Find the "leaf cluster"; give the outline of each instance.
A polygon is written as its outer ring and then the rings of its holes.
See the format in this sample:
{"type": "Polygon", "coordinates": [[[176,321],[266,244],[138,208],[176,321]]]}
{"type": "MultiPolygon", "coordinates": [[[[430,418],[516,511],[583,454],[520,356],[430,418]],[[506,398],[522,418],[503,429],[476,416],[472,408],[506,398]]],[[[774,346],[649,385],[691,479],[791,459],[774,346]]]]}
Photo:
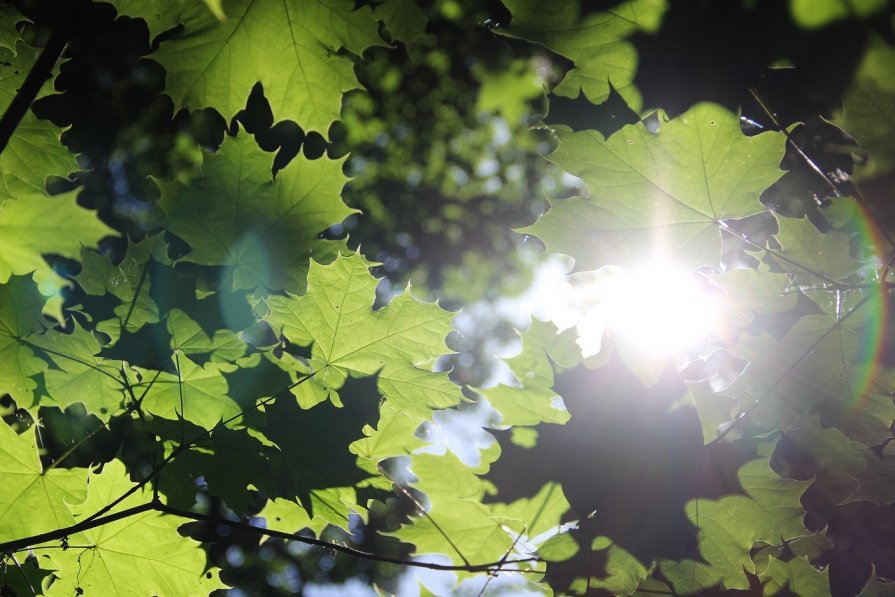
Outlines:
{"type": "MultiPolygon", "coordinates": [[[[891,310],[893,148],[895,36],[885,2],[728,2],[701,13],[696,3],[510,0],[486,9],[457,2],[315,0],[306,2],[111,0],[107,3],[18,3],[0,5],[0,289],[0,551],[3,594],[202,595],[237,585],[287,593],[330,580],[372,584],[383,592],[587,594],[889,594],[895,574],[895,474],[892,342],[885,325],[891,310]],[[658,256],[693,274],[721,299],[723,325],[696,348],[670,354],[645,351],[611,330],[601,332],[599,354],[586,359],[578,328],[534,318],[504,326],[520,348],[492,383],[460,387],[443,366],[457,313],[421,299],[413,286],[384,288],[372,272],[386,271],[393,283],[417,276],[431,295],[468,305],[524,285],[538,257],[523,235],[574,261],[573,276],[603,276],[610,266],[632,269],[658,256]],[[698,13],[733,27],[686,28],[698,13]],[[280,568],[261,588],[246,570],[280,568]],[[776,33],[776,42],[755,49],[758,26],[776,33]],[[846,33],[835,62],[823,41],[846,33]],[[783,100],[798,85],[817,94],[783,100]]],[[[494,343],[473,347],[494,362],[494,343]]]]}

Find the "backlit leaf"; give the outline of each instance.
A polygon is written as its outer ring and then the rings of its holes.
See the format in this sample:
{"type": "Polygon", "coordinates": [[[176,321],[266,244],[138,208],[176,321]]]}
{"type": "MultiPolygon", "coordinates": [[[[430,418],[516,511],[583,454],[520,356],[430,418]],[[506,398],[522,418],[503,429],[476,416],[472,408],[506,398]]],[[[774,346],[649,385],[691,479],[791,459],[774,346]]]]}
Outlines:
{"type": "Polygon", "coordinates": [[[76,260],[80,255],[82,247],[94,247],[103,237],[117,233],[101,222],[94,213],[77,205],[74,191],[51,197],[35,190],[18,194],[15,200],[10,200],[0,203],[0,283],[5,283],[11,275],[33,274],[42,294],[49,297],[46,310],[58,319],[62,319],[60,290],[69,283],[55,272],[43,258],[44,254],[53,253],[76,260]]]}
{"type": "Polygon", "coordinates": [[[12,276],[6,284],[0,284],[0,393],[8,393],[22,407],[29,408],[33,403],[33,393],[37,386],[33,377],[46,368],[46,363],[36,356],[28,344],[28,339],[32,334],[42,331],[41,318],[41,310],[42,298],[31,280],[25,277],[12,276]]]}
{"type": "Polygon", "coordinates": [[[425,364],[447,351],[443,340],[451,328],[452,314],[435,305],[415,301],[408,290],[393,299],[389,305],[377,311],[372,310],[377,280],[370,275],[365,260],[356,256],[340,257],[327,266],[312,262],[308,278],[308,293],[304,296],[270,297],[265,301],[270,311],[264,318],[291,342],[305,346],[313,344],[312,357],[316,366],[315,381],[330,390],[339,390],[348,374],[372,375],[378,373],[381,393],[400,409],[421,418],[429,418],[432,408],[447,408],[461,401],[459,389],[450,382],[445,374],[432,372],[425,364]]]}
{"type": "Polygon", "coordinates": [[[0,422],[0,474],[4,480],[0,487],[0,541],[13,540],[71,525],[75,521],[66,508],[66,503],[77,503],[84,499],[86,470],[82,469],[58,469],[46,470],[39,460],[36,436],[37,428],[33,427],[18,435],[4,422],[0,422]]]}
{"type": "Polygon", "coordinates": [[[166,91],[174,99],[176,106],[194,109],[212,106],[228,119],[243,107],[251,89],[257,81],[262,84],[276,119],[294,120],[304,128],[326,134],[331,123],[339,117],[342,93],[359,87],[350,58],[337,54],[342,49],[359,55],[367,47],[386,44],[378,35],[376,21],[369,6],[356,9],[350,0],[324,0],[312,2],[280,3],[267,0],[239,0],[228,3],[224,9],[227,18],[222,21],[203,3],[156,0],[144,3],[121,2],[120,13],[147,18],[152,32],[159,32],[177,24],[185,26],[182,35],[166,40],[153,56],[167,70],[166,91]]]}
{"type": "Polygon", "coordinates": [[[272,290],[303,291],[309,257],[320,252],[329,254],[328,242],[319,240],[319,233],[353,213],[340,199],[341,190],[347,179],[343,174],[340,160],[297,158],[274,179],[271,174],[272,158],[258,147],[249,135],[226,139],[218,153],[206,157],[201,177],[188,184],[177,182],[161,182],[162,194],[161,206],[166,210],[166,229],[186,240],[192,249],[183,259],[198,264],[224,266],[234,289],[247,289],[263,286],[272,290]]]}
{"type": "Polygon", "coordinates": [[[784,541],[810,534],[803,524],[804,511],[799,499],[811,481],[797,481],[781,478],[769,466],[771,444],[764,444],[762,449],[763,457],[742,465],[737,474],[747,495],[732,495],[715,500],[699,499],[687,503],[687,516],[700,528],[699,551],[704,561],[661,562],[660,568],[664,576],[670,580],[678,594],[690,594],[717,583],[726,589],[749,589],[749,581],[744,572],[756,573],[756,568],[751,556],[753,545],[757,542],[780,546],[784,541]]]}
{"type": "MultiPolygon", "coordinates": [[[[73,535],[70,539],[72,545],[82,546],[60,552],[54,559],[61,568],[54,573],[60,577],[52,587],[49,595],[73,595],[79,590],[86,594],[102,593],[117,596],[182,595],[207,594],[216,589],[225,587],[218,577],[218,569],[206,570],[206,553],[196,541],[178,534],[177,530],[184,520],[149,511],[73,535]]],[[[113,461],[104,465],[102,472],[90,476],[86,501],[69,507],[75,520],[85,519],[133,487],[120,461],[113,461]]],[[[112,512],[152,501],[152,491],[145,486],[119,504],[112,512]]]]}
{"type": "MultiPolygon", "coordinates": [[[[43,192],[47,177],[52,176],[66,177],[79,169],[74,157],[60,141],[61,130],[47,120],[40,120],[28,109],[0,156],[0,203],[10,196],[16,197],[20,191],[35,190],[43,192]]],[[[0,48],[0,111],[5,111],[24,82],[27,75],[38,56],[39,50],[22,42],[17,43],[13,49],[0,48]]],[[[45,84],[39,96],[52,91],[52,84],[45,84]]]]}
{"type": "MultiPolygon", "coordinates": [[[[891,73],[895,67],[895,48],[874,35],[870,40],[865,54],[852,82],[843,99],[842,110],[834,120],[859,142],[870,154],[867,165],[857,170],[855,174],[856,178],[869,178],[891,171],[895,164],[891,149],[895,143],[895,85],[891,73]]],[[[874,0],[865,3],[885,4],[874,0]]]]}
{"type": "Polygon", "coordinates": [[[777,167],[783,153],[784,137],[777,133],[766,133],[753,137],[743,136],[736,116],[713,104],[699,104],[680,116],[661,124],[659,133],[652,133],[642,124],[628,125],[607,139],[595,131],[559,132],[559,147],[548,159],[585,181],[592,197],[551,202],[551,209],[532,226],[523,230],[542,239],[550,251],[575,255],[577,270],[593,269],[609,264],[636,268],[652,261],[668,261],[683,269],[720,265],[722,220],[743,217],[763,210],[758,198],[761,192],[782,174],[777,167]]]}
{"type": "Polygon", "coordinates": [[[606,11],[588,15],[584,20],[580,19],[578,2],[543,3],[536,0],[511,0],[506,3],[512,14],[512,22],[506,33],[515,37],[538,42],[573,61],[575,66],[554,90],[557,95],[575,98],[582,91],[592,103],[599,103],[608,98],[612,85],[636,111],[641,107],[641,96],[632,83],[637,67],[637,50],[625,39],[639,31],[656,31],[667,3],[663,0],[630,0],[619,4],[606,11]]]}

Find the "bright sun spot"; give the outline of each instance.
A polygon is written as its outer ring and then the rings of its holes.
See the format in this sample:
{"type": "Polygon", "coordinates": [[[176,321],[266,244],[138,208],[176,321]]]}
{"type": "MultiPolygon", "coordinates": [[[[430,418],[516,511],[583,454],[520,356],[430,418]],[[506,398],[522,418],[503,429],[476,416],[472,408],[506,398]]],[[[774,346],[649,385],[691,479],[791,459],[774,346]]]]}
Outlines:
{"type": "Polygon", "coordinates": [[[698,275],[678,270],[666,264],[653,264],[629,271],[613,266],[606,266],[594,271],[571,274],[556,287],[549,300],[549,307],[543,312],[562,330],[575,327],[578,333],[578,342],[585,357],[598,354],[601,349],[604,332],[614,339],[650,353],[672,353],[685,350],[701,342],[717,328],[720,292],[698,275]]]}

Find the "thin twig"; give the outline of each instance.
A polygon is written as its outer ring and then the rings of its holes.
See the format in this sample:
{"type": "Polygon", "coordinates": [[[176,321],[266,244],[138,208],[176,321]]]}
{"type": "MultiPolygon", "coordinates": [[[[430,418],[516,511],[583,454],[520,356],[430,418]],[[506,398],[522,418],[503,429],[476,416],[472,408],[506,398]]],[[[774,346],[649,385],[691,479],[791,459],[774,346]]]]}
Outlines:
{"type": "Polygon", "coordinates": [[[68,457],[101,430],[105,428],[108,424],[108,421],[97,426],[86,435],[81,438],[71,446],[61,455],[45,468],[44,473],[55,468],[68,457]]]}
{"type": "Polygon", "coordinates": [[[501,568],[508,560],[509,555],[515,548],[518,542],[526,531],[525,525],[523,523],[523,528],[521,532],[517,534],[517,535],[508,549],[499,561],[500,563],[496,571],[493,572],[489,571],[489,575],[478,594],[478,597],[484,597],[486,591],[492,580],[497,577],[501,568]]]}
{"type": "MultiPolygon", "coordinates": [[[[490,572],[500,571],[505,565],[535,562],[541,560],[536,557],[514,560],[507,560],[503,558],[499,561],[480,564],[448,565],[411,560],[381,555],[360,550],[341,544],[296,534],[259,527],[242,522],[229,520],[224,518],[175,508],[160,503],[155,505],[155,509],[161,512],[198,521],[215,523],[266,536],[327,548],[358,558],[396,564],[405,566],[447,571],[490,572]]],[[[527,570],[513,570],[521,573],[527,570]]]]}
{"type": "Polygon", "coordinates": [[[417,499],[404,487],[400,484],[395,482],[387,473],[380,462],[378,468],[381,474],[392,483],[393,487],[412,503],[417,510],[425,517],[442,536],[454,550],[463,562],[469,566],[469,562],[449,536],[431,516],[417,499]]]}
{"type": "Polygon", "coordinates": [[[857,311],[871,299],[874,295],[867,295],[847,313],[841,318],[804,351],[800,358],[789,366],[770,387],[735,419],[712,440],[706,445],[711,445],[719,442],[744,421],[766,400],[783,380],[787,377],[808,358],[821,343],[826,340],[833,331],[844,321],[857,311]]]}
{"type": "Polygon", "coordinates": [[[9,553],[8,556],[14,563],[19,572],[24,580],[28,586],[33,597],[36,597],[36,592],[30,580],[20,564],[13,553],[9,553]]]}
{"type": "Polygon", "coordinates": [[[123,331],[125,330],[133,313],[141,291],[148,273],[149,261],[147,261],[143,268],[138,284],[134,292],[134,297],[129,307],[125,317],[121,325],[123,331]]]}
{"type": "MultiPolygon", "coordinates": [[[[817,164],[792,138],[789,132],[782,127],[776,116],[763,99],[756,89],[753,87],[748,90],[750,94],[777,129],[784,133],[790,146],[794,148],[798,154],[813,172],[823,179],[837,197],[845,195],[852,195],[858,203],[866,207],[868,203],[858,187],[852,182],[852,192],[844,191],[840,187],[839,183],[822,170],[817,164]]],[[[873,222],[873,226],[877,229],[886,240],[890,247],[895,248],[895,241],[887,230],[873,222]]]]}
{"type": "MultiPolygon", "coordinates": [[[[195,443],[209,436],[213,430],[206,430],[189,441],[179,445],[159,464],[152,469],[143,479],[110,503],[86,519],[88,521],[94,520],[109,512],[116,506],[135,493],[141,490],[146,484],[155,479],[162,469],[181,454],[194,447],[195,443]]],[[[300,385],[314,376],[318,371],[314,371],[304,376],[278,393],[256,401],[254,405],[243,409],[238,413],[222,421],[218,424],[224,426],[242,416],[251,410],[257,409],[271,402],[278,396],[300,385]]]]}

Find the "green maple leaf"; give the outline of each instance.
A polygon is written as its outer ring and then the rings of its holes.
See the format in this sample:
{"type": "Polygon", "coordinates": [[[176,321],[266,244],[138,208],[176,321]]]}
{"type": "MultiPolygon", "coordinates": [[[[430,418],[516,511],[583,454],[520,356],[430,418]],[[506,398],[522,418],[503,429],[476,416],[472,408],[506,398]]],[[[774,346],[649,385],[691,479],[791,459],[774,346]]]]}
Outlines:
{"type": "Polygon", "coordinates": [[[340,199],[341,190],[347,179],[342,173],[342,160],[296,158],[273,179],[270,154],[263,152],[247,134],[225,140],[218,153],[206,157],[201,177],[188,185],[180,182],[160,182],[162,197],[160,204],[166,211],[165,228],[187,242],[192,249],[183,259],[194,263],[227,267],[234,289],[248,289],[262,285],[271,290],[303,291],[309,256],[322,252],[327,255],[331,250],[330,243],[317,238],[319,233],[356,211],[347,207],[340,199]]]}
{"type": "Polygon", "coordinates": [[[303,529],[309,529],[319,537],[328,526],[332,525],[349,532],[349,513],[361,513],[360,508],[356,503],[357,499],[352,488],[339,488],[323,490],[312,490],[309,494],[309,508],[288,499],[277,498],[268,501],[258,515],[267,519],[267,527],[288,532],[297,532],[303,529]]]}
{"type": "Polygon", "coordinates": [[[642,581],[648,576],[649,570],[633,556],[625,550],[611,541],[608,537],[598,536],[591,543],[591,553],[605,552],[602,556],[591,555],[591,557],[602,557],[605,561],[604,567],[605,575],[588,578],[578,578],[573,581],[570,588],[578,594],[586,594],[590,588],[602,589],[614,595],[633,595],[642,581]]]}
{"type": "Polygon", "coordinates": [[[6,424],[0,421],[0,474],[4,482],[0,485],[0,542],[18,539],[72,525],[74,520],[65,507],[66,503],[76,503],[84,498],[86,469],[55,469],[45,470],[39,459],[35,426],[18,435],[6,424]]]}
{"type": "MultiPolygon", "coordinates": [[[[0,201],[10,196],[17,197],[19,191],[28,189],[43,191],[46,178],[52,175],[64,177],[79,169],[74,157],[60,141],[61,130],[48,121],[40,120],[29,110],[18,125],[8,144],[0,154],[0,201]]],[[[18,91],[35,61],[39,50],[19,41],[14,48],[0,48],[0,109],[6,110],[18,91]]],[[[39,93],[38,97],[53,90],[51,85],[44,85],[44,93],[39,93]]]]}
{"type": "MultiPolygon", "coordinates": [[[[161,489],[169,498],[186,507],[192,507],[195,496],[195,478],[202,476],[211,494],[222,498],[232,508],[241,513],[246,511],[256,500],[249,490],[250,486],[272,499],[278,499],[276,509],[289,525],[301,518],[300,510],[317,525],[324,521],[346,527],[350,512],[363,512],[354,495],[354,486],[371,476],[357,465],[358,457],[349,450],[351,443],[362,436],[361,427],[375,420],[378,414],[379,395],[374,377],[359,380],[351,379],[343,389],[351,398],[345,408],[337,408],[327,402],[308,410],[301,409],[294,400],[278,399],[264,407],[266,422],[251,429],[239,430],[216,428],[208,438],[200,438],[195,448],[177,458],[166,470],[161,489]]],[[[160,432],[171,447],[180,441],[180,424],[170,422],[160,432]]],[[[202,432],[198,427],[185,426],[184,435],[188,437],[202,432]]]]}
{"type": "Polygon", "coordinates": [[[181,310],[173,309],[166,315],[166,326],[171,338],[171,350],[178,350],[187,355],[206,354],[210,353],[210,359],[215,362],[221,362],[226,363],[235,361],[244,355],[247,347],[234,331],[227,329],[216,330],[211,337],[193,320],[181,310]]]}
{"type": "MultiPolygon", "coordinates": [[[[199,543],[178,533],[178,528],[183,523],[181,519],[150,511],[128,517],[74,535],[69,539],[72,545],[91,547],[62,550],[53,558],[60,568],[54,572],[58,577],[51,590],[51,594],[72,595],[77,593],[127,596],[208,594],[216,589],[227,587],[220,581],[216,567],[206,571],[207,559],[199,543]]],[[[90,516],[133,487],[121,462],[115,459],[103,466],[102,472],[90,476],[86,500],[69,508],[76,521],[90,516]]],[[[152,491],[144,486],[113,509],[111,513],[152,501],[152,491]]]]}
{"type": "Polygon", "coordinates": [[[452,313],[443,310],[435,304],[420,303],[411,297],[409,289],[378,311],[371,310],[378,281],[369,274],[367,262],[358,255],[340,258],[326,266],[312,262],[308,277],[308,292],[305,296],[270,297],[265,300],[269,311],[263,318],[293,343],[304,346],[312,345],[312,367],[316,372],[314,379],[327,392],[338,390],[349,374],[368,376],[379,373],[379,390],[400,409],[421,418],[429,418],[433,408],[447,408],[461,401],[460,389],[451,383],[445,373],[435,373],[423,366],[447,351],[444,340],[451,328],[452,313]]]}
{"type": "Polygon", "coordinates": [[[370,425],[365,425],[362,431],[365,437],[351,444],[351,451],[362,458],[375,462],[388,458],[409,455],[426,444],[415,434],[420,425],[419,417],[409,415],[402,410],[395,407],[391,401],[385,401],[380,408],[380,418],[375,428],[370,425]]]}
{"type": "MultiPolygon", "coordinates": [[[[737,325],[744,326],[749,323],[753,314],[765,314],[782,312],[796,306],[798,299],[798,289],[789,277],[771,273],[765,268],[731,270],[711,278],[711,282],[723,289],[726,294],[725,310],[729,316],[733,317],[737,325]]],[[[805,273],[801,267],[799,273],[805,273]]]]}
{"type": "Polygon", "coordinates": [[[4,4],[0,6],[0,48],[4,48],[14,53],[16,49],[16,45],[21,38],[16,27],[19,22],[26,20],[24,16],[13,6],[9,4],[4,4]]]}
{"type": "Polygon", "coordinates": [[[575,98],[582,91],[592,103],[600,103],[609,97],[611,87],[615,88],[635,111],[641,108],[641,97],[633,82],[637,67],[637,53],[634,45],[625,40],[634,33],[644,31],[653,32],[658,28],[667,5],[666,0],[632,0],[621,3],[609,10],[589,15],[582,20],[580,16],[581,7],[578,2],[544,3],[536,0],[508,0],[506,4],[512,14],[511,26],[503,33],[516,37],[537,42],[573,61],[576,65],[553,91],[558,95],[575,98]]]}
{"type": "Polygon", "coordinates": [[[783,594],[808,595],[820,597],[827,597],[831,595],[829,579],[829,567],[822,569],[815,568],[805,557],[798,557],[785,561],[771,556],[765,569],[759,576],[762,582],[762,589],[764,594],[775,595],[788,588],[789,592],[783,594]]]}
{"type": "Polygon", "coordinates": [[[62,299],[58,292],[69,283],[54,271],[44,259],[42,254],[55,253],[74,260],[80,256],[82,247],[94,247],[103,237],[117,233],[96,218],[95,213],[78,206],[76,202],[77,190],[51,197],[35,190],[19,193],[16,199],[0,203],[0,283],[5,283],[11,275],[32,274],[42,294],[49,297],[45,311],[62,320],[61,305],[62,299]]]}
{"type": "Polygon", "coordinates": [[[219,364],[210,362],[201,367],[179,351],[172,356],[175,372],[171,373],[136,368],[140,373],[142,379],[131,384],[137,396],[142,396],[142,407],[144,411],[169,419],[184,419],[206,429],[212,429],[223,420],[238,417],[242,411],[242,406],[235,398],[230,396],[228,383],[222,372],[233,368],[219,364]]]}
{"type": "Polygon", "coordinates": [[[12,276],[6,284],[0,284],[0,394],[8,393],[20,407],[29,408],[34,404],[33,395],[37,385],[33,377],[46,368],[46,363],[35,355],[27,342],[37,333],[43,331],[41,320],[41,307],[44,301],[32,281],[25,277],[12,276]]]}
{"type": "MultiPolygon", "coordinates": [[[[16,556],[18,566],[8,558],[4,563],[7,567],[1,586],[12,595],[28,595],[41,594],[40,589],[51,580],[51,571],[38,567],[43,563],[39,561],[47,556],[26,559],[16,556]]],[[[52,568],[51,562],[46,568],[52,568]]]]}
{"type": "Polygon", "coordinates": [[[875,422],[879,433],[892,422],[885,419],[886,408],[879,409],[878,403],[891,403],[890,392],[895,388],[890,374],[870,367],[875,354],[867,348],[875,335],[878,322],[874,309],[877,293],[872,290],[855,290],[847,292],[814,292],[820,298],[819,313],[802,316],[779,340],[767,333],[757,335],[741,334],[731,348],[733,355],[750,361],[750,366],[731,386],[728,393],[738,401],[741,408],[750,410],[752,423],[771,428],[785,427],[807,413],[819,409],[825,417],[841,423],[846,428],[867,426],[877,412],[882,418],[875,422]],[[856,426],[856,417],[862,415],[864,419],[856,426]]]}
{"type": "Polygon", "coordinates": [[[569,418],[569,412],[560,407],[560,398],[553,388],[554,376],[551,362],[544,344],[550,342],[555,345],[559,345],[557,353],[572,346],[576,358],[580,360],[580,351],[571,337],[574,332],[570,331],[560,335],[552,324],[533,320],[530,330],[523,336],[522,353],[506,361],[517,379],[518,385],[508,385],[502,384],[486,389],[478,390],[501,415],[500,424],[509,426],[524,425],[535,425],[541,423],[565,423],[569,418]],[[559,339],[566,340],[563,347],[559,339]]]}
{"type": "Polygon", "coordinates": [[[776,236],[783,248],[778,251],[767,251],[781,269],[796,274],[796,281],[801,284],[838,281],[855,274],[862,264],[849,256],[849,234],[835,230],[822,234],[806,219],[778,218],[779,231],[776,236]]]}
{"type": "Polygon", "coordinates": [[[504,528],[504,524],[515,534],[522,533],[525,525],[519,519],[509,520],[500,515],[495,515],[487,505],[483,504],[484,486],[481,480],[465,465],[449,452],[443,456],[420,454],[413,457],[411,471],[420,480],[412,485],[426,495],[431,506],[427,511],[428,517],[419,518],[390,534],[407,543],[414,545],[417,554],[445,554],[456,564],[496,561],[505,555],[514,541],[504,528]]]}
{"type": "Polygon", "coordinates": [[[859,141],[859,144],[870,153],[867,165],[856,170],[855,178],[860,180],[889,172],[895,165],[891,149],[895,144],[895,84],[891,74],[895,68],[895,48],[874,35],[870,40],[865,54],[858,68],[853,81],[843,97],[842,110],[833,120],[859,141]]]}
{"type": "Polygon", "coordinates": [[[840,504],[845,502],[859,490],[859,483],[857,479],[867,468],[865,453],[873,459],[877,458],[866,446],[853,442],[836,427],[822,427],[818,416],[805,417],[798,426],[787,433],[787,439],[799,454],[803,456],[814,479],[813,488],[832,503],[840,504]]]}
{"type": "Polygon", "coordinates": [[[521,521],[525,524],[524,535],[530,538],[534,538],[557,527],[562,521],[562,517],[569,509],[569,505],[563,493],[561,485],[548,481],[537,494],[529,498],[521,498],[508,504],[493,504],[492,509],[492,516],[521,521]]]}
{"type": "Polygon", "coordinates": [[[865,446],[855,443],[854,448],[861,451],[865,465],[864,469],[853,475],[856,486],[855,493],[843,502],[848,503],[860,501],[870,501],[882,506],[889,506],[895,502],[895,449],[886,445],[879,455],[865,446]]]}
{"type": "Polygon", "coordinates": [[[543,239],[550,251],[575,255],[577,270],[594,269],[607,263],[631,268],[657,259],[670,261],[683,268],[720,265],[722,220],[743,217],[763,210],[758,198],[761,192],[783,174],[777,167],[783,154],[785,138],[782,133],[766,133],[752,137],[742,135],[737,117],[720,106],[703,103],[662,124],[658,134],[650,133],[642,123],[628,126],[606,139],[595,131],[559,132],[559,147],[547,159],[584,180],[592,197],[551,202],[551,210],[523,231],[543,239]]]}
{"type": "Polygon", "coordinates": [[[425,33],[426,18],[417,4],[414,0],[386,0],[375,7],[374,14],[375,18],[383,22],[392,40],[401,41],[408,49],[420,37],[425,33]]]}
{"type": "Polygon", "coordinates": [[[362,427],[378,418],[379,395],[375,378],[350,379],[342,389],[346,396],[346,407],[338,408],[329,403],[323,403],[304,411],[292,400],[278,400],[266,409],[267,421],[262,431],[266,439],[274,443],[280,451],[269,454],[271,461],[271,473],[263,480],[256,480],[255,484],[269,497],[284,497],[298,500],[312,517],[320,514],[338,524],[347,519],[349,510],[362,510],[355,504],[352,487],[371,475],[357,466],[357,457],[349,451],[349,445],[361,436],[362,427]],[[314,500],[325,499],[327,504],[320,513],[315,509],[314,500]],[[319,459],[320,452],[328,454],[326,459],[319,459]],[[341,502],[339,496],[346,496],[347,505],[341,502]],[[317,497],[311,498],[316,491],[317,497]]]}
{"type": "Polygon", "coordinates": [[[202,428],[183,421],[171,421],[156,417],[146,422],[147,430],[158,436],[164,444],[166,457],[181,444],[181,437],[196,437],[194,447],[178,456],[167,465],[158,482],[159,491],[165,495],[169,505],[189,510],[195,505],[198,485],[202,482],[210,494],[224,500],[228,507],[241,516],[246,515],[250,507],[254,507],[257,500],[257,492],[248,489],[255,477],[272,472],[269,454],[274,448],[255,432],[248,429],[237,430],[221,427],[215,429],[206,437],[202,428]]]}
{"type": "Polygon", "coordinates": [[[49,398],[41,400],[41,406],[58,405],[61,409],[76,403],[83,403],[87,411],[104,421],[121,412],[126,396],[120,361],[111,361],[98,356],[101,348],[93,333],[75,324],[72,333],[65,333],[53,330],[34,338],[31,344],[46,353],[54,366],[43,373],[49,398]]]}
{"type": "Polygon", "coordinates": [[[687,392],[681,403],[692,405],[697,411],[701,425],[704,442],[707,444],[715,440],[733,421],[738,411],[736,400],[728,396],[714,393],[708,383],[700,383],[688,382],[687,387],[687,392]]]}
{"type": "Polygon", "coordinates": [[[161,235],[148,237],[137,243],[128,243],[127,251],[123,259],[116,264],[109,257],[92,250],[85,250],[82,254],[82,270],[75,280],[88,295],[99,296],[110,294],[121,302],[113,308],[119,319],[99,323],[96,329],[110,335],[116,341],[122,327],[128,332],[136,332],[145,325],[159,322],[159,308],[150,295],[152,286],[150,273],[150,260],[154,259],[161,262],[167,261],[161,235]]]}
{"type": "Polygon", "coordinates": [[[895,582],[891,582],[886,579],[881,579],[876,572],[876,566],[874,565],[871,570],[870,576],[859,594],[859,597],[891,597],[895,592],[895,582]]]}
{"type": "Polygon", "coordinates": [[[141,2],[116,0],[112,2],[121,13],[145,18],[153,35],[181,23],[184,27],[183,34],[163,42],[153,56],[167,70],[166,91],[174,100],[176,108],[195,109],[213,107],[228,119],[243,108],[252,87],[259,81],[277,119],[293,120],[305,129],[326,135],[331,123],[339,118],[342,93],[359,87],[350,58],[339,54],[344,49],[359,56],[369,46],[386,45],[378,34],[377,23],[369,6],[356,9],[352,0],[327,0],[287,3],[264,0],[236,0],[227,4],[225,11],[227,18],[222,21],[203,3],[167,1],[141,2]]]}
{"type": "Polygon", "coordinates": [[[686,507],[688,518],[699,527],[699,550],[704,562],[688,560],[676,562],[662,561],[659,566],[662,573],[672,584],[676,592],[682,594],[693,593],[720,583],[724,589],[749,589],[749,580],[744,572],[755,574],[757,570],[750,553],[757,542],[779,546],[785,541],[811,534],[803,525],[804,512],[799,498],[812,481],[798,481],[781,478],[771,469],[769,462],[772,445],[766,442],[760,449],[761,457],[742,466],[737,473],[741,484],[747,494],[726,496],[716,500],[699,499],[689,502],[686,507]]]}

